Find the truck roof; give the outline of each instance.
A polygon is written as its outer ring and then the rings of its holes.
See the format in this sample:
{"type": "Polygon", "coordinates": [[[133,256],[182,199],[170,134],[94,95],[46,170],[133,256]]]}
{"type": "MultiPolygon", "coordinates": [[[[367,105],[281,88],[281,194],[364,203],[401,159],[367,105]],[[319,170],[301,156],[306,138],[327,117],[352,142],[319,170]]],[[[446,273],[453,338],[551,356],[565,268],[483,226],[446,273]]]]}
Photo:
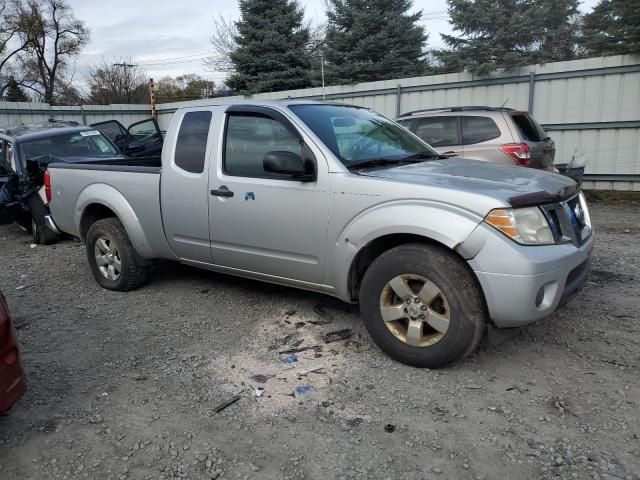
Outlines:
{"type": "Polygon", "coordinates": [[[252,100],[229,100],[222,97],[218,98],[198,100],[192,101],[177,108],[177,110],[214,106],[222,106],[226,105],[230,106],[235,105],[285,107],[296,105],[308,105],[312,104],[345,106],[358,107],[357,105],[353,105],[342,103],[331,102],[315,100],[297,99],[267,100],[254,99],[252,100]]]}
{"type": "Polygon", "coordinates": [[[49,122],[29,124],[0,129],[0,137],[4,137],[8,139],[19,141],[25,141],[80,132],[85,131],[92,130],[92,128],[73,122],[49,121],[49,122]]]}

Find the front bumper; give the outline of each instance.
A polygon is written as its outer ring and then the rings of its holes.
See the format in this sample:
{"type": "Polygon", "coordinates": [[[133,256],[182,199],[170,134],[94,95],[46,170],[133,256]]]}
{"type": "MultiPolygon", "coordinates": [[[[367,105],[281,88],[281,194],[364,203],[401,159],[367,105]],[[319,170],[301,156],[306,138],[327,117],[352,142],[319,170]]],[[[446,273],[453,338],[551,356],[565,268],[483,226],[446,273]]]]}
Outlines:
{"type": "Polygon", "coordinates": [[[465,243],[473,246],[477,253],[467,261],[474,271],[483,290],[490,318],[497,327],[505,328],[521,326],[548,317],[558,308],[572,299],[585,284],[591,268],[590,256],[594,245],[594,233],[580,248],[570,244],[543,246],[521,246],[496,231],[492,227],[481,224],[465,243]]]}

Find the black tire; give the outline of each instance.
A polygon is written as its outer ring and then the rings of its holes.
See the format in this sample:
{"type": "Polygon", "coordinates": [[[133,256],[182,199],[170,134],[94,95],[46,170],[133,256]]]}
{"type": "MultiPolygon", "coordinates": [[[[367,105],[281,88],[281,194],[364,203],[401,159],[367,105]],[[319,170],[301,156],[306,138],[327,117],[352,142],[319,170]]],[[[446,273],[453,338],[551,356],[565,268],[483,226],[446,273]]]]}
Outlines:
{"type": "Polygon", "coordinates": [[[50,245],[58,242],[61,238],[61,236],[50,229],[46,223],[45,218],[48,213],[47,208],[39,196],[35,195],[29,198],[27,202],[31,215],[31,231],[33,243],[44,245],[50,245]]]}
{"type": "MultiPolygon", "coordinates": [[[[408,244],[391,249],[376,259],[365,273],[360,290],[360,304],[365,326],[374,341],[383,351],[396,360],[408,365],[424,368],[441,368],[466,357],[476,349],[486,330],[487,318],[482,295],[474,277],[462,260],[452,253],[443,248],[424,244],[408,244]],[[387,284],[400,275],[411,275],[423,277],[433,283],[447,299],[449,320],[448,328],[439,341],[429,346],[413,346],[398,338],[386,325],[381,312],[381,297],[387,284]]],[[[407,320],[399,320],[401,327],[407,320]]]]}
{"type": "Polygon", "coordinates": [[[139,256],[132,245],[122,223],[116,218],[106,218],[96,222],[89,228],[86,238],[86,249],[88,261],[95,280],[105,289],[124,292],[136,289],[146,284],[149,280],[151,273],[151,264],[139,256]],[[102,239],[107,240],[117,254],[117,258],[120,263],[120,269],[117,278],[113,279],[108,278],[101,270],[96,257],[96,243],[102,239]]]}

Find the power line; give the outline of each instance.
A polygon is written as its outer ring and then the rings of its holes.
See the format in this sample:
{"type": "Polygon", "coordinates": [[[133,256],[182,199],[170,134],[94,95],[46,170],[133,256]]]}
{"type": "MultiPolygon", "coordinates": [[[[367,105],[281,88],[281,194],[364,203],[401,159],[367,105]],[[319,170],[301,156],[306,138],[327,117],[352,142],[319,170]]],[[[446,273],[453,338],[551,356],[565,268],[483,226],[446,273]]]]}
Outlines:
{"type": "Polygon", "coordinates": [[[175,61],[179,61],[183,60],[186,61],[190,61],[205,57],[213,55],[213,52],[206,52],[204,53],[200,53],[180,56],[167,58],[163,59],[151,60],[138,62],[139,65],[161,65],[167,63],[171,63],[175,61]]]}

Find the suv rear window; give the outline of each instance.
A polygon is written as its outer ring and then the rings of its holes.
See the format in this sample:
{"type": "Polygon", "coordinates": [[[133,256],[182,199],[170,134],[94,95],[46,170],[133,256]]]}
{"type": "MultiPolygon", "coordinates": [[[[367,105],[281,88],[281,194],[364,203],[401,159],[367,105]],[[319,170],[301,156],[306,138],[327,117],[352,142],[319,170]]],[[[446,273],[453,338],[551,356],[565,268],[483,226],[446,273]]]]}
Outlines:
{"type": "Polygon", "coordinates": [[[433,147],[442,147],[456,145],[460,144],[458,132],[458,122],[457,117],[449,116],[439,117],[423,118],[416,121],[414,133],[423,140],[433,147]]]}
{"type": "Polygon", "coordinates": [[[537,121],[527,114],[514,114],[512,117],[520,133],[525,140],[536,142],[540,142],[546,140],[548,136],[544,129],[539,125],[537,121]]]}
{"type": "Polygon", "coordinates": [[[501,134],[500,130],[492,118],[477,116],[462,116],[461,118],[463,145],[470,145],[485,142],[494,139],[499,138],[501,134]]]}

